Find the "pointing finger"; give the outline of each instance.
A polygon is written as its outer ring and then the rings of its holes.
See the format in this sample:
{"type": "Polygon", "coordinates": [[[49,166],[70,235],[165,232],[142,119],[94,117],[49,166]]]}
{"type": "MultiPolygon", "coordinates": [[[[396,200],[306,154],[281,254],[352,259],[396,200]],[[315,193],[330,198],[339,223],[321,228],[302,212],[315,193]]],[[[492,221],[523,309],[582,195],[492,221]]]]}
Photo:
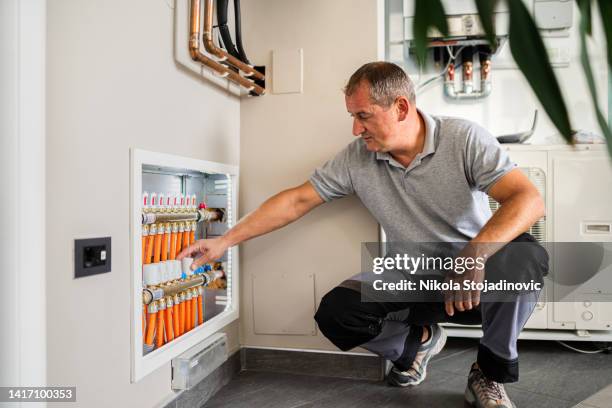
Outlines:
{"type": "Polygon", "coordinates": [[[191,269],[194,270],[203,265],[207,263],[211,260],[210,258],[210,254],[208,250],[206,250],[202,255],[194,260],[191,266],[191,269]]]}
{"type": "Polygon", "coordinates": [[[176,258],[177,260],[181,260],[186,257],[190,256],[196,253],[200,252],[200,250],[198,242],[195,243],[190,245],[186,248],[185,248],[178,254],[176,258]]]}

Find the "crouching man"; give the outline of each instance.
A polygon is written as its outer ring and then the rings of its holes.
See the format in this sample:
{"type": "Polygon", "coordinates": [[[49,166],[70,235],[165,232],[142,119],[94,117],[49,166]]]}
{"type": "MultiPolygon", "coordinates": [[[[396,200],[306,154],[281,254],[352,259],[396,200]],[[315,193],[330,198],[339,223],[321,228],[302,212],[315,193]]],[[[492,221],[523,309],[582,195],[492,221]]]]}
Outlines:
{"type": "MultiPolygon", "coordinates": [[[[199,241],[183,251],[179,257],[200,253],[194,267],[218,258],[231,246],[282,227],[298,219],[320,204],[355,194],[384,229],[390,242],[463,242],[477,249],[479,244],[530,240],[525,233],[544,213],[544,204],[539,192],[510,160],[490,133],[476,124],[462,119],[432,116],[417,109],[413,84],[401,68],[391,63],[373,62],[362,66],[351,76],[345,89],[346,109],[353,118],[353,134],[358,138],[315,172],[306,183],[273,196],[220,238],[199,241]],[[492,217],[486,196],[493,198],[502,205],[492,217]]],[[[502,384],[518,380],[517,337],[534,309],[538,292],[520,294],[518,301],[480,303],[478,292],[450,291],[441,303],[423,303],[363,301],[359,282],[349,278],[324,296],[315,317],[323,334],[342,351],[360,346],[394,362],[387,381],[396,386],[417,385],[425,379],[428,361],[443,348],[447,337],[437,322],[482,323],[484,334],[480,342],[477,360],[470,368],[465,396],[468,402],[479,407],[514,407],[502,384]]],[[[482,270],[474,268],[455,279],[482,280],[482,270]]]]}

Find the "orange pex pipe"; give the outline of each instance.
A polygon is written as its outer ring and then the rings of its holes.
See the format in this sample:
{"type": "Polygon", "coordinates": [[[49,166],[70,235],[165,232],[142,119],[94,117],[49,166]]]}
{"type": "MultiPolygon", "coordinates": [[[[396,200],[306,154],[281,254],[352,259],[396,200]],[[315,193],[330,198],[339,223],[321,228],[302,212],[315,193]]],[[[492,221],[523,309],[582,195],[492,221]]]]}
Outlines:
{"type": "Polygon", "coordinates": [[[192,313],[191,308],[192,310],[192,304],[191,299],[184,302],[186,304],[185,307],[185,332],[187,332],[191,330],[191,319],[192,313]]]}
{"type": "Polygon", "coordinates": [[[170,260],[174,260],[176,258],[177,238],[178,233],[172,230],[170,244],[170,249],[169,258],[170,260]]]}
{"type": "Polygon", "coordinates": [[[197,297],[193,296],[191,300],[192,304],[192,316],[190,320],[192,327],[193,328],[196,326],[195,321],[196,323],[197,313],[197,297]]]}
{"type": "Polygon", "coordinates": [[[163,309],[158,311],[157,331],[156,334],[156,346],[157,348],[161,347],[164,343],[164,323],[165,309],[163,309]]]}
{"type": "Polygon", "coordinates": [[[179,313],[180,317],[179,324],[179,335],[181,335],[185,333],[185,303],[184,301],[179,303],[179,313]]]}
{"type": "Polygon", "coordinates": [[[190,231],[184,231],[183,234],[183,244],[182,249],[183,249],[187,248],[190,244],[189,240],[190,238],[190,231]]]}
{"type": "Polygon", "coordinates": [[[181,250],[182,240],[184,233],[183,233],[179,231],[176,235],[177,235],[175,251],[174,258],[171,259],[175,259],[178,254],[181,250]]]}
{"type": "Polygon", "coordinates": [[[146,335],[145,340],[145,344],[149,345],[149,346],[153,345],[153,340],[156,327],[157,317],[157,313],[148,313],[148,322],[146,335]]]}
{"type": "Polygon", "coordinates": [[[142,320],[142,333],[144,339],[145,333],[146,322],[147,316],[147,305],[143,305],[142,320]]]}
{"type": "Polygon", "coordinates": [[[154,237],[154,252],[153,250],[154,256],[154,263],[159,263],[160,261],[161,254],[162,236],[163,235],[161,231],[163,230],[163,226],[160,226],[157,233],[154,237]]]}
{"type": "Polygon", "coordinates": [[[175,337],[176,337],[180,336],[179,323],[180,320],[179,305],[175,303],[173,306],[173,333],[175,337]]]}
{"type": "Polygon", "coordinates": [[[169,237],[167,231],[166,233],[166,228],[162,229],[164,230],[162,237],[161,248],[161,261],[166,261],[168,257],[168,239],[169,237]]]}
{"type": "Polygon", "coordinates": [[[192,229],[190,233],[190,245],[195,243],[195,231],[192,229]]]}
{"type": "Polygon", "coordinates": [[[203,306],[202,295],[198,295],[197,299],[198,309],[198,325],[202,325],[204,320],[203,317],[204,317],[203,310],[203,306]]]}
{"type": "Polygon", "coordinates": [[[172,308],[168,308],[166,309],[165,318],[165,325],[166,341],[169,342],[173,340],[174,339],[173,320],[173,310],[172,308]]]}
{"type": "Polygon", "coordinates": [[[148,264],[151,263],[152,254],[153,250],[154,242],[154,235],[148,235],[147,238],[146,249],[145,260],[144,264],[148,264]]]}
{"type": "Polygon", "coordinates": [[[142,237],[142,262],[143,266],[145,264],[146,256],[146,251],[147,237],[148,236],[144,235],[142,237]]]}

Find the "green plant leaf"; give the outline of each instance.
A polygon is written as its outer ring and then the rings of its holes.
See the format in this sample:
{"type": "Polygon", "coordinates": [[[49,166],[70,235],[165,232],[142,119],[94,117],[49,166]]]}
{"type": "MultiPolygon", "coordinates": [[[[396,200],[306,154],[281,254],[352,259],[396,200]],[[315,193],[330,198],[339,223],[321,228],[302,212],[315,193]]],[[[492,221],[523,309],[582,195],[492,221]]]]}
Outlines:
{"type": "Polygon", "coordinates": [[[522,0],[508,0],[510,13],[509,39],[511,52],[515,61],[529,83],[536,96],[554,125],[568,142],[572,141],[572,131],[566,106],[561,93],[560,88],[549,61],[547,52],[532,17],[526,8],[522,0]]]}
{"type": "Polygon", "coordinates": [[[606,37],[606,43],[608,63],[610,69],[612,69],[612,2],[609,0],[598,0],[599,9],[606,37]]]}
{"type": "Polygon", "coordinates": [[[493,51],[497,48],[495,37],[495,30],[493,22],[493,12],[495,5],[496,7],[497,0],[475,0],[480,20],[485,31],[487,39],[493,51]]]}
{"type": "Polygon", "coordinates": [[[421,66],[425,64],[428,40],[427,33],[430,27],[436,27],[444,36],[448,36],[448,28],[444,9],[440,0],[416,0],[415,5],[413,27],[414,43],[416,56],[418,61],[421,66]]]}
{"type": "Polygon", "coordinates": [[[581,10],[581,20],[580,24],[582,25],[584,23],[586,32],[589,36],[592,34],[591,13],[591,0],[576,0],[579,10],[581,10]]]}
{"type": "Polygon", "coordinates": [[[590,24],[591,17],[590,14],[590,0],[579,0],[581,14],[580,27],[579,27],[581,47],[581,61],[583,69],[589,88],[598,123],[607,141],[607,145],[610,156],[612,156],[612,132],[599,108],[597,101],[597,91],[592,71],[589,60],[587,45],[587,35],[590,24]]]}

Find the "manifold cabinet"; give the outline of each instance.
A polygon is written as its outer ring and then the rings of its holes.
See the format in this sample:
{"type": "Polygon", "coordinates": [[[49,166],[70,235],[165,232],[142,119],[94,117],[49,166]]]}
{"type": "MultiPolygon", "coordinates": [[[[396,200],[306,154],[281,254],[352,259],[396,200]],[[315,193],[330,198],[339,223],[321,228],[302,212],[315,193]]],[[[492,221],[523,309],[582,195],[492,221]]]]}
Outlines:
{"type": "Polygon", "coordinates": [[[237,318],[239,312],[238,247],[231,247],[222,256],[196,268],[191,268],[192,258],[176,259],[179,253],[197,240],[217,238],[234,225],[237,212],[238,182],[238,167],[224,164],[155,152],[133,149],[131,153],[131,299],[131,380],[135,382],[207,338],[237,318]]]}

